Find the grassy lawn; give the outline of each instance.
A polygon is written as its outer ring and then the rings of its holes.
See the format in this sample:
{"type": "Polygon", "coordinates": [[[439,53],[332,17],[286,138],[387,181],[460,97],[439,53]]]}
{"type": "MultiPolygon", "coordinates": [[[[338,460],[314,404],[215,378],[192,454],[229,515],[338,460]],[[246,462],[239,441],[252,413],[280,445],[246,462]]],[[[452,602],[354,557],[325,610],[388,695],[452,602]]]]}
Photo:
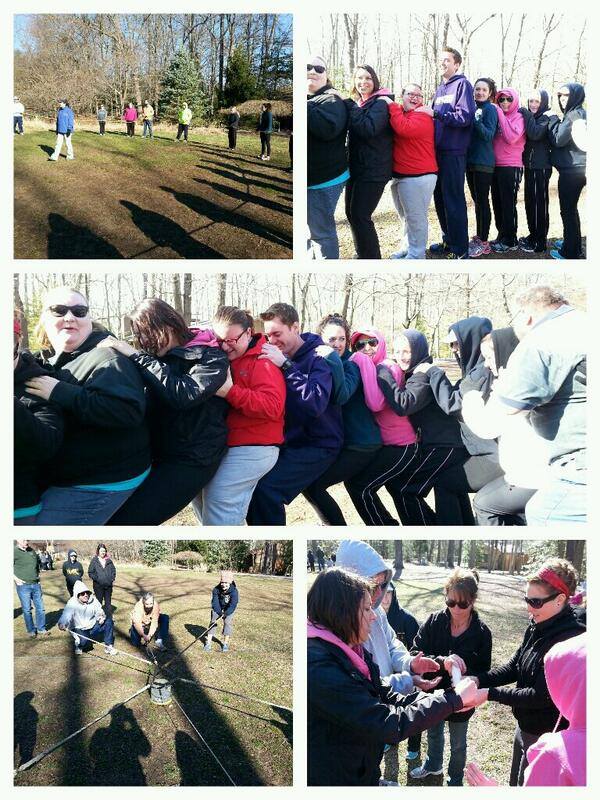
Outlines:
{"type": "Polygon", "coordinates": [[[261,162],[258,134],[239,134],[237,151],[227,149],[227,133],[221,129],[200,129],[191,131],[188,144],[175,141],[175,130],[157,128],[154,140],[142,139],[139,125],[133,138],[126,137],[121,126],[108,126],[105,137],[98,136],[95,128],[76,130],[73,135],[74,161],[67,161],[65,147],[58,162],[47,161],[54,148],[55,135],[48,125],[30,125],[25,134],[14,140],[14,258],[268,258],[292,258],[292,175],[289,165],[287,137],[272,136],[272,161],[261,162]]]}
{"type": "MultiPolygon", "coordinates": [[[[180,572],[164,568],[120,567],[113,595],[117,656],[106,657],[103,646],[95,644],[92,652],[74,656],[71,634],[60,632],[55,624],[68,597],[59,564],[59,569],[41,575],[51,637],[30,640],[26,635],[20,605],[14,593],[15,768],[131,695],[146,683],[150,668],[124,654],[146,657],[145,651],[133,647],[127,637],[132,606],[143,591],[152,590],[170,619],[169,651],[157,656],[163,664],[197,637],[209,623],[211,590],[218,581],[218,573],[180,572]]],[[[197,642],[170,668],[172,675],[216,688],[199,688],[187,683],[174,683],[172,693],[237,785],[290,785],[292,780],[292,714],[224,693],[224,689],[291,708],[292,702],[292,580],[239,574],[236,578],[240,596],[229,653],[223,654],[219,645],[222,628],[218,627],[210,654],[197,642]]],[[[231,785],[176,703],[166,706],[152,705],[146,691],[17,777],[14,785],[231,785]]]]}
{"type": "MultiPolygon", "coordinates": [[[[482,619],[491,628],[493,639],[492,663],[497,666],[509,658],[521,642],[529,618],[522,597],[525,586],[523,578],[499,573],[489,573],[482,570],[480,574],[480,589],[477,607],[482,619]]],[[[467,761],[475,761],[488,775],[508,786],[515,721],[509,708],[497,703],[488,703],[478,709],[469,722],[467,761]]],[[[407,564],[400,580],[395,583],[399,602],[422,623],[430,613],[443,608],[443,586],[449,571],[445,569],[407,564]]],[[[418,781],[410,778],[409,771],[422,763],[421,759],[409,762],[405,760],[407,747],[405,742],[400,742],[397,761],[390,751],[380,766],[387,779],[398,780],[401,785],[422,786],[442,786],[445,782],[445,776],[432,776],[418,781]]],[[[449,755],[448,735],[446,730],[444,769],[447,770],[449,755]]],[[[426,737],[424,733],[421,748],[421,754],[423,761],[426,754],[426,737]]],[[[309,585],[316,575],[309,573],[309,585]]]]}

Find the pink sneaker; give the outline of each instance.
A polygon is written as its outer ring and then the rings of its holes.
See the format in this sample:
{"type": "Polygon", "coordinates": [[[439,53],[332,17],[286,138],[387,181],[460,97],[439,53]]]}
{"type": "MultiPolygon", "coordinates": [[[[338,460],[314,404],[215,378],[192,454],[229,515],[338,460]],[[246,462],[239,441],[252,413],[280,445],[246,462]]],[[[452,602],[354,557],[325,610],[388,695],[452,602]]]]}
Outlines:
{"type": "Polygon", "coordinates": [[[482,248],[482,255],[487,255],[491,253],[491,247],[488,241],[484,242],[480,240],[479,239],[479,243],[482,248]]]}

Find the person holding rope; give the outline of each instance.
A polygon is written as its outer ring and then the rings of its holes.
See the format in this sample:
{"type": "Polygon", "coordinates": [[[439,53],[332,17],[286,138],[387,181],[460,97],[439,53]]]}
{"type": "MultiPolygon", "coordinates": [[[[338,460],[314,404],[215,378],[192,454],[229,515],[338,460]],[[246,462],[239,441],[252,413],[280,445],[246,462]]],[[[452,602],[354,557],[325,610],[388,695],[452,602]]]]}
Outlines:
{"type": "MultiPolygon", "coordinates": [[[[222,653],[229,652],[229,642],[232,630],[232,618],[239,602],[239,593],[233,578],[233,572],[229,570],[222,570],[220,574],[220,583],[212,589],[211,612],[211,627],[215,624],[220,617],[224,617],[222,653]]],[[[213,630],[209,629],[204,647],[205,652],[211,652],[212,646],[213,630]]]]}
{"type": "Polygon", "coordinates": [[[68,601],[58,622],[58,628],[62,631],[69,630],[74,639],[74,653],[79,656],[86,650],[91,649],[90,639],[97,641],[97,637],[102,637],[105,647],[105,653],[111,656],[116,655],[117,651],[114,647],[114,627],[113,620],[107,617],[99,601],[81,580],[77,580],[74,585],[72,597],[68,601]]]}
{"type": "Polygon", "coordinates": [[[133,645],[137,647],[149,645],[152,639],[156,636],[155,645],[157,650],[163,651],[167,648],[164,643],[168,635],[169,627],[169,616],[161,612],[159,603],[151,592],[146,592],[136,603],[131,614],[130,638],[133,645]]]}

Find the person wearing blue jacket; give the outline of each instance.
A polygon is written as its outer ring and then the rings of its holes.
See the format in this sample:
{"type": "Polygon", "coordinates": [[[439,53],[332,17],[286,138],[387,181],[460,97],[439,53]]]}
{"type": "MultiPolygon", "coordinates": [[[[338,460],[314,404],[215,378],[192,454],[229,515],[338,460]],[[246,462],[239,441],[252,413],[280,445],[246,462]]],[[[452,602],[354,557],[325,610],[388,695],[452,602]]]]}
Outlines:
{"type": "MultiPolygon", "coordinates": [[[[229,570],[221,570],[220,575],[220,582],[212,589],[211,606],[211,625],[215,623],[220,617],[223,617],[223,632],[222,653],[229,652],[229,642],[233,626],[233,616],[239,601],[239,593],[233,578],[233,572],[229,570]]],[[[207,635],[204,650],[210,652],[212,648],[213,629],[207,635]]]]}
{"type": "Polygon", "coordinates": [[[468,257],[468,221],[464,186],[466,167],[466,155],[471,137],[471,131],[476,109],[472,86],[465,76],[458,73],[463,58],[457,50],[447,47],[443,49],[441,61],[442,81],[435,92],[432,107],[420,106],[415,112],[426,113],[433,117],[435,124],[436,157],[438,165],[438,177],[434,195],[435,206],[443,237],[443,241],[430,247],[430,253],[443,255],[449,259],[460,259],[468,257]]]}
{"type": "Polygon", "coordinates": [[[57,112],[56,125],[56,131],[57,137],[54,151],[48,160],[53,161],[57,161],[62,150],[63,140],[66,144],[67,154],[67,160],[74,160],[74,155],[72,141],[72,133],[74,129],[74,114],[67,100],[61,100],[59,108],[57,112]]]}
{"type": "Polygon", "coordinates": [[[476,222],[476,234],[469,243],[469,257],[474,258],[491,253],[491,247],[489,243],[489,233],[491,222],[490,193],[495,164],[493,141],[498,125],[497,107],[494,103],[496,92],[496,84],[491,78],[480,78],[475,82],[474,95],[477,108],[475,112],[469,148],[467,152],[467,181],[475,208],[476,222]]]}
{"type": "Polygon", "coordinates": [[[298,313],[292,306],[285,303],[274,303],[261,316],[269,343],[263,346],[263,356],[282,369],[286,385],[286,399],[284,441],[277,463],[257,484],[248,510],[247,521],[248,525],[286,525],[285,505],[289,504],[336,460],[343,443],[343,427],[341,407],[334,402],[332,373],[328,362],[316,352],[316,348],[324,343],[320,336],[310,333],[301,334],[298,313]]]}
{"type": "Polygon", "coordinates": [[[270,138],[273,131],[273,116],[271,110],[272,107],[270,103],[264,103],[261,107],[261,111],[258,128],[260,134],[261,148],[261,160],[270,160],[271,150],[270,138]]]}

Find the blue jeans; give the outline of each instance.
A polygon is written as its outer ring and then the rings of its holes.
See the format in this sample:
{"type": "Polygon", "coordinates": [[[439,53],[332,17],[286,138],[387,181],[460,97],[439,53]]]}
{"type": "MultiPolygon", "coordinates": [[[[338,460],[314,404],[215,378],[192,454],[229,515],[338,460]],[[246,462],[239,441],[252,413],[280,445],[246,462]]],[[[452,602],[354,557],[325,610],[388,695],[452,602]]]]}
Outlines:
{"type": "Polygon", "coordinates": [[[45,632],[45,610],[43,600],[42,588],[40,582],[35,582],[16,586],[17,593],[22,607],[27,633],[41,632],[45,632]],[[32,608],[35,610],[35,626],[33,621],[32,608]]]}
{"type": "MultiPolygon", "coordinates": [[[[167,614],[159,613],[158,626],[155,638],[156,640],[160,639],[164,643],[168,635],[169,625],[169,617],[167,614]]],[[[133,625],[130,627],[130,638],[133,645],[139,647],[142,641],[140,635],[133,625]]]]}
{"type": "Polygon", "coordinates": [[[240,526],[244,525],[249,504],[254,490],[259,480],[273,468],[279,456],[279,447],[266,445],[264,446],[244,446],[230,447],[222,460],[214,477],[192,501],[192,505],[197,518],[205,526],[212,525],[231,525],[240,526]]]}
{"type": "MultiPolygon", "coordinates": [[[[107,646],[114,644],[114,624],[112,618],[106,618],[103,623],[96,622],[91,629],[81,629],[73,628],[71,632],[93,639],[102,636],[104,644],[107,646]]],[[[86,649],[92,646],[84,639],[82,639],[80,645],[82,649],[86,649]]]]}
{"type": "Polygon", "coordinates": [[[346,181],[333,186],[321,189],[308,189],[307,194],[307,221],[309,230],[308,249],[311,258],[316,260],[331,259],[339,259],[339,245],[334,214],[339,199],[346,181]]]}
{"type": "Polygon", "coordinates": [[[51,487],[44,492],[42,499],[42,510],[38,515],[35,521],[35,525],[104,525],[133,492],[134,488],[115,492],[80,489],[73,487],[51,487]]]}
{"type": "Polygon", "coordinates": [[[145,119],[143,122],[143,138],[147,138],[146,137],[147,130],[150,138],[153,138],[153,121],[151,120],[145,119]]]}
{"type": "Polygon", "coordinates": [[[550,468],[551,476],[547,483],[536,492],[527,504],[525,510],[527,525],[553,526],[568,523],[587,523],[587,476],[586,469],[576,468],[574,456],[567,456],[553,463],[550,468]]]}
{"type": "MultiPolygon", "coordinates": [[[[448,721],[448,725],[450,740],[450,758],[448,767],[449,785],[456,786],[461,786],[463,781],[463,775],[466,763],[468,720],[464,721],[448,721]]],[[[443,765],[444,743],[444,732],[446,721],[441,722],[427,730],[428,741],[427,756],[424,764],[425,768],[434,771],[442,770],[443,765]]]]}
{"type": "Polygon", "coordinates": [[[13,118],[13,128],[15,133],[17,132],[21,134],[23,133],[23,116],[19,115],[15,115],[13,118]]]}

